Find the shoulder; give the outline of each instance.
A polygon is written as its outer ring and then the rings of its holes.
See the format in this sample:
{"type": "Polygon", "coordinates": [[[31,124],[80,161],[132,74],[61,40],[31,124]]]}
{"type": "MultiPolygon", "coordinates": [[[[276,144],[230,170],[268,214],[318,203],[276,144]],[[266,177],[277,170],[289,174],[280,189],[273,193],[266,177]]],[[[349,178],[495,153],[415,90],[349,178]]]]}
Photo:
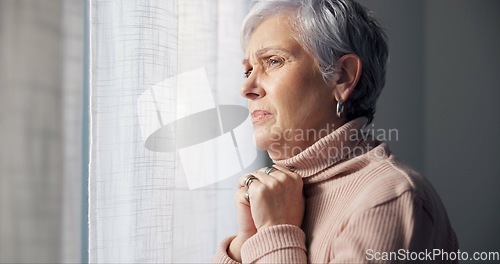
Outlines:
{"type": "Polygon", "coordinates": [[[349,215],[350,220],[357,219],[363,223],[373,221],[377,223],[398,223],[408,228],[407,243],[417,248],[421,247],[434,248],[439,247],[447,249],[456,249],[458,244],[455,234],[449,220],[445,207],[436,191],[428,180],[412,168],[391,154],[372,160],[369,165],[364,168],[365,183],[356,196],[349,215]],[[373,219],[378,217],[379,220],[373,219]]]}
{"type": "Polygon", "coordinates": [[[382,144],[373,149],[372,155],[379,153],[384,154],[373,157],[370,157],[370,163],[361,170],[358,181],[363,182],[356,199],[360,205],[360,209],[363,208],[367,209],[381,205],[402,197],[405,194],[410,194],[415,205],[430,206],[435,206],[436,202],[440,204],[439,198],[429,181],[415,170],[395,157],[389,150],[386,144],[382,144]]]}

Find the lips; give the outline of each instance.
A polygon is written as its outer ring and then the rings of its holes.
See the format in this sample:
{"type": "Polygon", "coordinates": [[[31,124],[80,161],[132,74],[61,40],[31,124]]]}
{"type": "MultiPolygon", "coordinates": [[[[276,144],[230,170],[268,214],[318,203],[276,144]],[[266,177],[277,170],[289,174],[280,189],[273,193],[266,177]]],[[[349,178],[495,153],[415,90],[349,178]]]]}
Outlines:
{"type": "Polygon", "coordinates": [[[268,111],[264,110],[254,110],[251,114],[253,124],[254,123],[264,120],[265,118],[270,116],[272,114],[268,111]]]}

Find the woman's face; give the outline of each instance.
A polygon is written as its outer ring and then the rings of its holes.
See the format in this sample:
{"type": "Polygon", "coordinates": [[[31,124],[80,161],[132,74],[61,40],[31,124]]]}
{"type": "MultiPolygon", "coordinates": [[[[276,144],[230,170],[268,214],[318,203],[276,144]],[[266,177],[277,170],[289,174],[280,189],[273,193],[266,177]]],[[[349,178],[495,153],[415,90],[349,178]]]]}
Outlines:
{"type": "Polygon", "coordinates": [[[313,58],[294,38],[285,13],[271,17],[260,24],[256,29],[250,39],[245,52],[245,58],[243,62],[247,78],[240,89],[243,97],[247,98],[254,128],[254,138],[257,145],[260,149],[267,150],[271,157],[276,160],[290,157],[297,154],[334,129],[334,123],[340,121],[336,116],[336,103],[333,90],[335,86],[325,82],[313,58]]]}

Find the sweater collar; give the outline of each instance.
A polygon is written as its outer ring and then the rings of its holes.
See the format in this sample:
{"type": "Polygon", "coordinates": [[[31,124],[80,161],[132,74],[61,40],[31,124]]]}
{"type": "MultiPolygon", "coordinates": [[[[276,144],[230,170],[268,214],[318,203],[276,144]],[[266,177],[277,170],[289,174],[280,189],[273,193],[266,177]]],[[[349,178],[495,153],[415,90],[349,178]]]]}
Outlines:
{"type": "Polygon", "coordinates": [[[317,174],[329,168],[347,158],[353,153],[355,147],[359,145],[363,138],[361,130],[367,123],[367,117],[362,117],[352,120],[316,142],[298,154],[290,158],[279,160],[273,160],[278,165],[287,167],[300,175],[304,178],[308,178],[317,174]]]}

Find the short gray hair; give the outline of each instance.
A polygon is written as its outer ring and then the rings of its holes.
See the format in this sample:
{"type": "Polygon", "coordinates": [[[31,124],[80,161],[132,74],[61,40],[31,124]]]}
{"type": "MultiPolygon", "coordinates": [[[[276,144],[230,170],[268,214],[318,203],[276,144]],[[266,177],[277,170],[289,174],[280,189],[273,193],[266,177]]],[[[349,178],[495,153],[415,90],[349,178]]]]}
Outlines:
{"type": "Polygon", "coordinates": [[[359,56],[363,64],[362,72],[358,84],[344,104],[344,115],[348,121],[363,116],[368,117],[368,124],[373,120],[377,100],[385,84],[386,63],[388,55],[387,37],[381,25],[365,7],[353,0],[256,0],[254,5],[245,19],[242,26],[241,44],[245,49],[255,29],[265,20],[277,14],[289,11],[293,14],[288,18],[296,33],[294,37],[309,52],[313,55],[325,80],[331,80],[337,68],[336,61],[344,55],[352,53],[359,56]]]}

